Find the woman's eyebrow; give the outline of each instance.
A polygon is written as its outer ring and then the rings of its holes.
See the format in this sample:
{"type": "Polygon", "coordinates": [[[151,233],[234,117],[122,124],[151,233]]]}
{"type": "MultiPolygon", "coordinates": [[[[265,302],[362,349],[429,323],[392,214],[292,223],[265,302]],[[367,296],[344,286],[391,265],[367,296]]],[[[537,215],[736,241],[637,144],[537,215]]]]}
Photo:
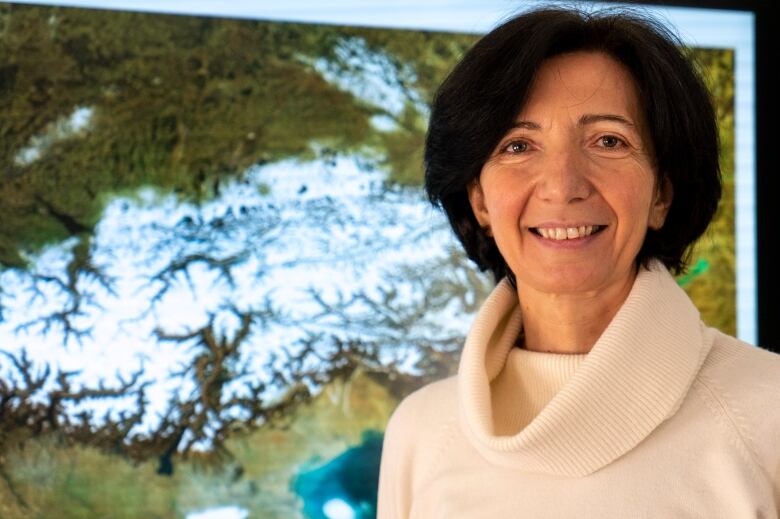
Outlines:
{"type": "Polygon", "coordinates": [[[515,121],[509,129],[518,129],[523,128],[521,129],[540,130],[542,126],[538,123],[530,121],[515,121]]]}
{"type": "MultiPolygon", "coordinates": [[[[619,123],[629,127],[634,128],[635,124],[627,118],[623,116],[615,114],[586,114],[581,116],[578,122],[578,126],[582,127],[591,124],[602,121],[610,121],[619,123]]],[[[542,125],[533,121],[521,120],[519,121],[515,121],[509,130],[517,129],[540,130],[542,125]]]]}
{"type": "Polygon", "coordinates": [[[586,114],[581,116],[577,125],[581,127],[590,124],[602,121],[610,121],[615,122],[634,128],[635,124],[628,119],[622,116],[613,114],[586,114]]]}

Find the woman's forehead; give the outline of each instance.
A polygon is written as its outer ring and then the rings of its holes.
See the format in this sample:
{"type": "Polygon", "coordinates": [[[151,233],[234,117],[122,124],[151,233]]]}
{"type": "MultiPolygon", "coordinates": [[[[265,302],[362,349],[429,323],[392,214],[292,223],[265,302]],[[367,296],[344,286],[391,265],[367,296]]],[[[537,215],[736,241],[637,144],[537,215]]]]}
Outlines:
{"type": "Polygon", "coordinates": [[[619,115],[640,125],[642,117],[635,80],[629,70],[622,64],[610,55],[600,52],[574,52],[555,56],[543,62],[536,74],[528,95],[519,115],[519,119],[527,119],[532,121],[536,118],[549,116],[552,109],[568,110],[577,113],[581,111],[619,115]]]}

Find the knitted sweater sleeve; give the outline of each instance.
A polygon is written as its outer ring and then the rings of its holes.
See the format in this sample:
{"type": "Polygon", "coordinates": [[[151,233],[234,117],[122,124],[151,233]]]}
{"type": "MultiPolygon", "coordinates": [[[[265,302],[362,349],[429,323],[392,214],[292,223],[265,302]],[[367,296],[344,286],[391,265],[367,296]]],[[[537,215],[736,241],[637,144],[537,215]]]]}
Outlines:
{"type": "Polygon", "coordinates": [[[780,355],[761,348],[749,345],[731,337],[719,334],[719,341],[723,346],[724,358],[718,367],[706,376],[707,383],[713,388],[725,412],[757,468],[758,476],[770,484],[774,493],[775,508],[780,512],[780,422],[780,355]]]}

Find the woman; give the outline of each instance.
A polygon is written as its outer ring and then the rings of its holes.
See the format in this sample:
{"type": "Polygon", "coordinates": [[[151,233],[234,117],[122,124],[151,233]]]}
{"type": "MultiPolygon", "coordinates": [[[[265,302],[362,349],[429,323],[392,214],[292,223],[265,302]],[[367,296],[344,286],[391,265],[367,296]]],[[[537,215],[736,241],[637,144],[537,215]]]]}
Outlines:
{"type": "Polygon", "coordinates": [[[469,51],[441,87],[434,102],[426,147],[426,188],[432,201],[442,206],[470,258],[501,280],[478,314],[465,345],[457,375],[419,389],[400,404],[387,426],[380,473],[379,518],[619,517],[778,518],[780,496],[780,357],[704,326],[694,305],[668,272],[682,270],[690,245],[703,233],[715,213],[721,190],[715,117],[706,88],[679,48],[679,42],[657,22],[614,11],[590,14],[546,8],[521,15],[490,32],[469,51]]]}

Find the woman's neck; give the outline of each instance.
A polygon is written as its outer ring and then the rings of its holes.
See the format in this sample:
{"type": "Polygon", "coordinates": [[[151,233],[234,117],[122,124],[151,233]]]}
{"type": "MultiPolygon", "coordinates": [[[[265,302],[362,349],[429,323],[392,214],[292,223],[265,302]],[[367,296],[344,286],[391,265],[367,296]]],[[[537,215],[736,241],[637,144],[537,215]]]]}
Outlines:
{"type": "Polygon", "coordinates": [[[635,275],[629,277],[623,283],[606,287],[600,291],[582,294],[552,294],[537,291],[530,287],[518,285],[518,291],[523,317],[523,335],[522,348],[532,351],[568,354],[577,354],[588,353],[602,334],[626,299],[633,285],[635,275]]]}

